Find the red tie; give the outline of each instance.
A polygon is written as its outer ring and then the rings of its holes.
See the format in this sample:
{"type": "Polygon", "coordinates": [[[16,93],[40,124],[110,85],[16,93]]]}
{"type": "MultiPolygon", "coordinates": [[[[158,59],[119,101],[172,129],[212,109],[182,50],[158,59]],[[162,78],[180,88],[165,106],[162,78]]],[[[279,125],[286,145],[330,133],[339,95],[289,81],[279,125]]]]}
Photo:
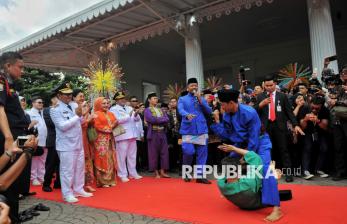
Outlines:
{"type": "Polygon", "coordinates": [[[276,117],[275,110],[275,103],[273,99],[273,93],[270,93],[270,102],[271,100],[270,105],[269,115],[270,121],[275,121],[276,117]]]}

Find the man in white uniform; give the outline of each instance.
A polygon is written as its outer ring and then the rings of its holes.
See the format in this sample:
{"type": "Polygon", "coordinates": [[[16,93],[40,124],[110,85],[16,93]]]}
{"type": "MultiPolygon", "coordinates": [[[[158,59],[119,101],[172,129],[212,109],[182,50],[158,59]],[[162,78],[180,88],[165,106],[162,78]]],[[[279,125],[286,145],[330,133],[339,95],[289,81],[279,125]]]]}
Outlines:
{"type": "Polygon", "coordinates": [[[72,98],[72,92],[73,92],[68,83],[64,83],[57,88],[57,96],[59,100],[57,106],[51,109],[50,114],[56,129],[56,148],[60,161],[60,176],[62,193],[65,201],[71,203],[78,202],[77,197],[90,197],[94,195],[84,191],[85,175],[85,163],[83,146],[82,141],[82,131],[81,127],[82,117],[82,105],[77,105],[71,102],[72,98]]]}
{"type": "Polygon", "coordinates": [[[143,178],[137,173],[136,166],[136,161],[137,147],[136,140],[138,136],[138,130],[136,124],[141,118],[138,114],[138,109],[135,110],[131,107],[126,105],[127,101],[126,101],[124,93],[117,91],[113,99],[116,100],[117,105],[111,107],[110,111],[115,115],[117,119],[119,124],[122,125],[126,132],[123,134],[115,137],[116,145],[116,150],[118,166],[118,175],[121,179],[122,182],[128,182],[128,170],[129,172],[129,178],[139,179],[143,178]]]}
{"type": "Polygon", "coordinates": [[[42,97],[37,96],[32,98],[32,107],[30,111],[28,111],[28,113],[32,122],[35,121],[38,123],[34,126],[37,128],[38,132],[38,147],[37,151],[43,151],[42,155],[33,156],[32,158],[31,173],[31,179],[33,186],[37,186],[42,184],[44,180],[45,168],[45,163],[47,155],[46,141],[47,135],[47,129],[45,121],[43,117],[43,102],[42,97]]]}

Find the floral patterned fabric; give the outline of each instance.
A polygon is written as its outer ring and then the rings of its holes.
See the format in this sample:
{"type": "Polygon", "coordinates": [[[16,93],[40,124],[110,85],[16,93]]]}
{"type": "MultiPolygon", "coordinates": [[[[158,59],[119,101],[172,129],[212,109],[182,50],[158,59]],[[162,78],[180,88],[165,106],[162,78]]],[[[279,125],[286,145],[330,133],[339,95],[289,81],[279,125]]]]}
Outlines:
{"type": "Polygon", "coordinates": [[[117,121],[115,117],[111,112],[102,110],[101,107],[102,102],[105,98],[100,97],[95,100],[94,105],[94,112],[96,115],[93,124],[97,132],[97,137],[94,143],[94,161],[96,180],[96,184],[98,188],[104,185],[112,185],[116,184],[116,168],[115,145],[114,138],[112,134],[112,125],[117,121]]]}

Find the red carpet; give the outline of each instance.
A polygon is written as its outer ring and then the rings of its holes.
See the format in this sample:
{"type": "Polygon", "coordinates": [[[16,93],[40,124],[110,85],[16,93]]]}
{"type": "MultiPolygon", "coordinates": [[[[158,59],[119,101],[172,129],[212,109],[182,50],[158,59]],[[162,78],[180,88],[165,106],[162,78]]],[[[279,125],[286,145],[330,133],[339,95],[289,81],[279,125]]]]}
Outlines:
{"type": "MultiPolygon", "coordinates": [[[[117,187],[98,189],[93,198],[81,198],[78,204],[86,206],[105,209],[109,210],[126,212],[154,217],[194,223],[207,223],[216,224],[220,223],[235,224],[241,224],[264,223],[263,219],[272,209],[268,208],[256,211],[243,211],[234,206],[221,196],[216,184],[209,185],[205,185],[193,183],[186,183],[179,179],[156,179],[147,177],[141,180],[132,180],[127,183],[118,183],[117,187]]],[[[333,223],[346,223],[347,205],[346,207],[347,195],[347,187],[303,186],[305,185],[281,185],[279,189],[291,189],[293,193],[293,200],[282,203],[282,208],[285,215],[278,223],[322,223],[326,224],[333,223]]],[[[52,200],[62,202],[61,193],[58,189],[51,193],[42,192],[38,186],[31,189],[38,193],[37,198],[52,200]]]]}

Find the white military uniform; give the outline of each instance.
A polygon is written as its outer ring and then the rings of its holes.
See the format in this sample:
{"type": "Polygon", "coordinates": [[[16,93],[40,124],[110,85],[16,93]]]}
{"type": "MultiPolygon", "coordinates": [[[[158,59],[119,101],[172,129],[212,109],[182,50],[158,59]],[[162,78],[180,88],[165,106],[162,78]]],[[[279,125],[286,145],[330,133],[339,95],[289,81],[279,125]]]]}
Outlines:
{"type": "Polygon", "coordinates": [[[137,140],[140,141],[143,137],[144,139],[144,132],[143,123],[141,117],[140,118],[137,122],[136,120],[137,135],[137,140]]]}
{"type": "Polygon", "coordinates": [[[32,157],[31,174],[31,181],[35,181],[36,180],[40,182],[41,183],[43,183],[44,179],[45,169],[45,165],[47,154],[46,142],[47,136],[47,129],[45,121],[43,117],[43,110],[40,111],[34,108],[31,109],[31,110],[27,112],[29,114],[31,121],[35,121],[39,122],[34,126],[37,128],[38,132],[38,146],[43,148],[44,153],[40,156],[36,156],[32,157]]]}
{"type": "Polygon", "coordinates": [[[75,109],[77,108],[77,104],[71,101],[68,105],[60,101],[59,101],[56,107],[51,109],[50,112],[51,117],[56,129],[56,148],[60,161],[60,176],[62,192],[64,199],[71,196],[84,192],[85,174],[85,162],[82,138],[82,130],[81,126],[82,118],[81,118],[75,114],[75,109]]]}
{"type": "Polygon", "coordinates": [[[129,106],[123,106],[117,105],[110,108],[110,110],[115,116],[119,124],[123,126],[126,131],[127,132],[119,136],[115,137],[116,145],[116,151],[118,167],[118,176],[121,178],[127,178],[128,176],[127,168],[126,164],[128,165],[128,169],[130,177],[135,177],[139,176],[136,170],[136,161],[137,147],[136,140],[138,136],[138,130],[136,124],[141,119],[138,114],[135,118],[134,113],[130,117],[130,114],[133,109],[129,106]]]}

